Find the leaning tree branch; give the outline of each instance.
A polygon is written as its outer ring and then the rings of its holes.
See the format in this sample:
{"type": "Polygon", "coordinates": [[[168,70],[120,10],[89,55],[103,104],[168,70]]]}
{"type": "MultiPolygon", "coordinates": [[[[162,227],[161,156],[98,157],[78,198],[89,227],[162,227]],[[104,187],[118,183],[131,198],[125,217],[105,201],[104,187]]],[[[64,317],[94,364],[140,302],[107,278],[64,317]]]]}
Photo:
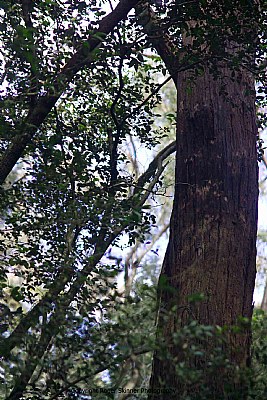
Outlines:
{"type": "MultiPolygon", "coordinates": [[[[21,320],[9,337],[1,339],[0,344],[0,354],[6,358],[8,358],[12,349],[20,345],[28,331],[38,320],[40,315],[51,310],[51,304],[56,302],[59,314],[61,314],[63,309],[66,309],[70,303],[81,289],[87,277],[95,266],[103,256],[107,249],[117,236],[127,227],[127,222],[114,228],[112,234],[104,240],[105,232],[104,227],[96,240],[95,254],[91,256],[88,263],[82,271],[79,271],[79,276],[77,276],[75,269],[69,265],[60,272],[53,283],[48,287],[48,291],[44,296],[21,320]],[[64,292],[65,287],[68,282],[73,282],[71,287],[67,293],[60,296],[60,293],[64,292]]],[[[144,187],[149,184],[151,189],[156,183],[154,178],[158,171],[159,166],[162,171],[162,162],[170,155],[174,152],[176,147],[175,142],[172,142],[157,154],[151,162],[146,170],[138,179],[132,196],[129,197],[128,201],[141,207],[149,197],[150,191],[144,187]]],[[[55,311],[55,316],[58,314],[55,311]]],[[[46,339],[48,342],[48,335],[46,339]]]]}
{"type": "MultiPolygon", "coordinates": [[[[108,248],[114,240],[127,226],[129,222],[125,222],[114,228],[111,234],[104,240],[106,233],[106,228],[103,227],[96,240],[94,255],[89,258],[88,262],[83,269],[77,275],[74,269],[68,274],[69,278],[69,282],[73,281],[69,290],[60,295],[58,291],[60,287],[64,292],[65,285],[57,285],[57,298],[53,298],[53,292],[49,292],[45,297],[51,299],[56,307],[55,311],[50,318],[48,323],[44,325],[40,337],[31,344],[36,350],[33,356],[28,355],[28,359],[26,360],[25,367],[18,378],[12,391],[6,400],[14,400],[21,397],[27,386],[37,366],[39,361],[44,355],[51,341],[57,334],[61,326],[64,325],[66,312],[69,306],[81,290],[89,275],[93,269],[103,256],[108,248]]],[[[171,154],[176,150],[175,142],[172,142],[156,156],[150,164],[146,172],[140,176],[138,180],[132,196],[128,200],[140,208],[146,201],[150,192],[156,184],[165,167],[162,162],[171,154]],[[148,184],[149,189],[143,194],[145,184],[148,184]]],[[[19,345],[23,337],[16,334],[10,341],[11,336],[3,341],[2,348],[5,352],[8,347],[8,354],[10,354],[11,349],[19,345]]],[[[26,333],[32,325],[33,320],[30,311],[25,318],[21,320],[18,327],[15,330],[26,333]],[[27,319],[27,330],[25,330],[25,319],[27,319]]],[[[34,309],[34,319],[43,312],[38,304],[34,309]]],[[[57,281],[60,281],[58,276],[57,281]]]]}
{"type": "MultiPolygon", "coordinates": [[[[112,234],[109,239],[104,242],[101,240],[96,247],[94,255],[90,257],[88,262],[83,271],[81,271],[72,285],[69,291],[63,294],[56,299],[53,299],[56,309],[50,318],[48,323],[43,326],[40,337],[36,338],[31,344],[30,348],[36,348],[33,355],[29,350],[26,360],[24,368],[16,381],[12,391],[6,400],[15,400],[21,398],[40,360],[44,355],[51,341],[58,333],[63,324],[65,323],[66,317],[65,317],[67,309],[78,293],[85,282],[87,277],[94,267],[100,260],[114,239],[112,234]]],[[[19,338],[17,336],[17,339],[23,340],[23,337],[19,338]]],[[[41,313],[40,306],[38,308],[41,313]]]]}
{"type": "Polygon", "coordinates": [[[137,195],[144,187],[147,182],[149,182],[152,177],[154,177],[158,168],[162,163],[165,159],[175,152],[176,148],[176,141],[173,141],[158,153],[154,158],[149,165],[147,169],[138,179],[134,189],[133,196],[137,195]]]}
{"type": "Polygon", "coordinates": [[[36,340],[31,344],[31,348],[35,348],[35,352],[32,356],[30,351],[29,351],[24,368],[20,375],[17,379],[12,391],[6,400],[14,400],[21,398],[40,360],[44,355],[51,341],[58,333],[60,329],[65,322],[66,318],[66,312],[70,304],[75,298],[80,291],[91,271],[100,260],[112,242],[125,228],[127,224],[124,224],[113,231],[109,238],[104,241],[101,234],[99,235],[95,249],[94,255],[91,256],[87,264],[82,271],[80,271],[68,292],[61,295],[58,299],[54,300],[56,307],[54,314],[50,318],[48,323],[43,327],[40,338],[36,340]]]}
{"type": "Polygon", "coordinates": [[[81,44],[76,52],[54,79],[54,83],[53,88],[46,88],[46,95],[40,95],[34,106],[29,112],[22,124],[17,128],[16,133],[10,144],[9,148],[5,152],[0,160],[0,184],[2,185],[16,163],[23,154],[24,150],[31,141],[38,129],[42,124],[68,85],[77,73],[85,66],[90,64],[93,60],[94,51],[101,43],[104,38],[117,26],[120,21],[124,20],[131,9],[138,4],[139,0],[121,0],[114,10],[100,21],[98,29],[88,39],[81,44]]]}

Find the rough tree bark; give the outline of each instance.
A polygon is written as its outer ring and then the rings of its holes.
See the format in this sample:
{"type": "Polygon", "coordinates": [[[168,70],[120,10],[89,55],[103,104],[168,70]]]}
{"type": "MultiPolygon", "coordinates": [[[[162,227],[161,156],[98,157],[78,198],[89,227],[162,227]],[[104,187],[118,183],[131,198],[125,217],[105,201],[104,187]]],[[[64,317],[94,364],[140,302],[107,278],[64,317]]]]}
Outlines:
{"type": "MultiPolygon", "coordinates": [[[[160,334],[167,344],[172,342],[172,334],[188,323],[192,318],[202,324],[223,326],[235,324],[240,316],[251,318],[253,309],[252,300],[255,281],[258,180],[256,141],[257,131],[255,113],[254,81],[251,73],[244,69],[233,83],[230,78],[231,71],[226,62],[220,62],[221,77],[215,81],[206,66],[202,76],[195,78],[193,82],[189,72],[181,72],[178,76],[178,105],[176,183],[174,205],[171,221],[170,238],[161,276],[165,277],[172,290],[161,290],[159,320],[158,325],[160,334]],[[205,296],[204,300],[192,305],[188,297],[196,293],[201,293],[205,296]],[[164,315],[174,305],[178,306],[176,313],[171,315],[167,321],[164,315]],[[223,96],[220,89],[225,82],[228,94],[223,96]]],[[[197,389],[193,384],[189,387],[181,384],[175,372],[175,363],[165,359],[156,352],[154,357],[151,384],[152,393],[148,399],[182,399],[182,392],[198,399],[197,389]],[[159,388],[174,389],[176,394],[165,393],[156,394],[159,388]]],[[[231,360],[241,367],[250,364],[250,329],[238,334],[229,334],[227,347],[231,360]]],[[[207,373],[205,385],[210,388],[211,398],[234,398],[225,396],[224,383],[220,372],[211,376],[207,373]]],[[[246,398],[246,389],[238,382],[229,382],[236,390],[241,390],[238,399],[246,398]]],[[[167,346],[173,358],[179,359],[181,353],[175,345],[171,344],[167,346]]],[[[206,368],[204,359],[202,367],[206,368]]]]}

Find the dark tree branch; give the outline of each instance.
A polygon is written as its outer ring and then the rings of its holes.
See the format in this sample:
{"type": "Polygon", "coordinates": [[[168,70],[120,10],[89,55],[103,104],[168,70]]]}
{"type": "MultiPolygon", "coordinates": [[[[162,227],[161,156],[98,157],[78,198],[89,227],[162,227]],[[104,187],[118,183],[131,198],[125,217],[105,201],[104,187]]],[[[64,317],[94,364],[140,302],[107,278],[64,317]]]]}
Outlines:
{"type": "Polygon", "coordinates": [[[2,185],[16,163],[23,154],[26,147],[30,142],[37,131],[68,85],[77,73],[85,66],[91,63],[93,59],[93,51],[101,44],[101,40],[99,34],[104,37],[113,31],[120,21],[126,18],[129,11],[137,4],[139,0],[121,0],[116,8],[99,22],[99,27],[95,32],[95,34],[90,36],[87,41],[81,44],[76,52],[54,79],[54,86],[52,89],[48,88],[46,94],[39,97],[35,104],[34,108],[30,110],[26,118],[18,129],[17,127],[17,132],[12,141],[9,147],[5,152],[0,160],[0,184],[2,185]]]}
{"type": "MultiPolygon", "coordinates": [[[[102,228],[96,240],[94,255],[90,257],[86,266],[77,275],[74,269],[69,268],[61,273],[62,277],[57,276],[54,289],[49,291],[39,303],[24,317],[11,335],[1,343],[2,353],[7,357],[10,353],[12,349],[20,344],[28,330],[44,311],[41,309],[45,306],[49,310],[51,307],[51,303],[55,304],[56,308],[48,323],[43,326],[41,336],[35,340],[31,347],[36,349],[33,356],[29,350],[25,366],[12,391],[6,400],[14,400],[20,398],[25,390],[37,366],[39,361],[44,355],[51,341],[57,334],[60,328],[65,322],[65,314],[70,304],[81,290],[89,274],[100,260],[116,237],[127,227],[128,221],[119,226],[115,227],[110,235],[106,239],[106,228],[102,228]],[[66,283],[73,281],[70,288],[66,293],[60,294],[64,289],[66,283]]],[[[158,153],[150,164],[146,172],[139,177],[133,194],[129,199],[129,201],[140,207],[145,203],[150,193],[157,182],[165,167],[162,162],[171,154],[175,151],[176,145],[174,141],[158,153]],[[147,191],[143,194],[145,184],[149,184],[147,191]]]]}
{"type": "Polygon", "coordinates": [[[172,154],[176,151],[176,141],[173,141],[158,153],[149,165],[146,171],[138,178],[137,183],[135,187],[133,195],[135,195],[139,193],[141,188],[142,189],[143,189],[146,183],[150,181],[155,175],[158,169],[161,168],[163,161],[172,154]]]}
{"type": "Polygon", "coordinates": [[[139,24],[143,27],[144,31],[147,35],[149,40],[160,56],[169,72],[173,80],[176,87],[177,87],[177,75],[179,64],[180,51],[177,47],[173,42],[167,32],[165,32],[161,25],[159,20],[147,1],[141,1],[136,7],[136,12],[139,24]]]}
{"type": "MultiPolygon", "coordinates": [[[[101,241],[96,247],[94,255],[90,257],[88,264],[76,279],[68,292],[60,296],[56,299],[53,299],[56,305],[56,309],[54,313],[50,318],[49,322],[43,326],[41,335],[38,339],[34,340],[30,347],[31,349],[35,348],[34,352],[29,349],[28,354],[25,364],[25,367],[16,381],[12,391],[6,400],[15,400],[21,398],[40,360],[44,355],[51,341],[57,334],[59,330],[65,322],[66,318],[65,314],[68,307],[80,290],[84,283],[86,278],[93,268],[99,261],[113,240],[113,234],[106,242],[101,241]]],[[[40,306],[36,308],[41,312],[40,306]]],[[[20,338],[16,337],[21,341],[23,337],[20,338]]]]}
{"type": "MultiPolygon", "coordinates": [[[[127,227],[127,222],[114,228],[112,234],[106,239],[104,227],[96,240],[95,254],[91,256],[87,264],[82,271],[79,271],[78,277],[75,270],[71,265],[67,265],[57,276],[45,295],[21,320],[9,337],[0,341],[0,354],[8,359],[13,348],[20,345],[28,331],[38,320],[40,316],[50,312],[52,303],[57,303],[57,310],[54,314],[55,318],[59,318],[63,314],[70,303],[81,289],[84,283],[86,278],[105,253],[107,249],[117,236],[127,227]],[[60,293],[64,291],[66,284],[73,281],[72,286],[66,294],[60,296],[60,293]]],[[[158,154],[153,160],[145,172],[138,179],[132,196],[128,199],[129,203],[133,203],[140,207],[144,204],[157,182],[159,174],[164,170],[163,162],[170,154],[174,153],[176,146],[175,142],[172,142],[162,150],[158,154]],[[149,190],[145,189],[145,184],[149,184],[149,190]]],[[[44,337],[48,343],[42,348],[46,348],[51,338],[48,341],[48,336],[44,337]]],[[[52,317],[49,323],[52,323],[52,317]]],[[[57,320],[56,326],[59,325],[57,320]]]]}

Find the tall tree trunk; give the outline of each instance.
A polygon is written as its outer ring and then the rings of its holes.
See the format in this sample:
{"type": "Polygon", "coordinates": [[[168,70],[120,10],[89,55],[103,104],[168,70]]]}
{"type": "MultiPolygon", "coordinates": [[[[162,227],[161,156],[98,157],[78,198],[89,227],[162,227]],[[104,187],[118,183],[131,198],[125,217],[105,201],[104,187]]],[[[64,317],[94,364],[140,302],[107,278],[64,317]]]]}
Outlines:
{"type": "MultiPolygon", "coordinates": [[[[175,371],[175,366],[181,359],[181,351],[172,341],[172,335],[193,318],[201,324],[225,326],[235,324],[240,316],[251,318],[253,309],[252,300],[255,280],[258,180],[256,145],[256,133],[254,83],[252,75],[244,69],[234,83],[230,80],[231,70],[224,62],[220,66],[221,77],[215,81],[206,66],[203,75],[195,78],[193,82],[189,72],[181,72],[178,77],[178,107],[176,185],[174,205],[171,221],[170,238],[161,276],[161,282],[167,281],[170,287],[162,288],[160,295],[159,330],[159,338],[163,337],[174,360],[165,360],[158,350],[154,357],[150,399],[182,399],[182,391],[193,398],[200,399],[195,386],[182,385],[175,371]],[[192,304],[189,300],[194,293],[201,293],[205,296],[203,301],[192,304]],[[161,392],[157,394],[158,388],[175,389],[175,394],[161,392]],[[177,310],[166,319],[166,314],[175,304],[177,310]],[[225,83],[228,94],[224,95],[221,89],[225,83]]],[[[241,367],[248,365],[250,358],[250,329],[244,332],[229,334],[227,347],[231,360],[241,367]]],[[[207,373],[205,385],[210,388],[211,398],[233,398],[225,395],[221,371],[211,376],[207,373]]],[[[236,386],[236,390],[241,388],[238,382],[227,382],[236,386]]],[[[238,399],[246,397],[245,391],[239,395],[238,399]]],[[[203,359],[203,368],[208,368],[203,359]]]]}

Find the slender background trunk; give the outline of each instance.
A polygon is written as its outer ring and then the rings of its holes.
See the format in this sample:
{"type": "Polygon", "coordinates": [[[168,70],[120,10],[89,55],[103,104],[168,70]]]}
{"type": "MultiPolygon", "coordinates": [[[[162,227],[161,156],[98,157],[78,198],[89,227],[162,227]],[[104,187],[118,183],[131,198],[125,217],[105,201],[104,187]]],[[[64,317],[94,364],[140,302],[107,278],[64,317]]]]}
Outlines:
{"type": "Polygon", "coordinates": [[[261,309],[265,311],[266,313],[267,311],[267,281],[265,282],[264,291],[263,298],[261,304],[261,309]]]}

